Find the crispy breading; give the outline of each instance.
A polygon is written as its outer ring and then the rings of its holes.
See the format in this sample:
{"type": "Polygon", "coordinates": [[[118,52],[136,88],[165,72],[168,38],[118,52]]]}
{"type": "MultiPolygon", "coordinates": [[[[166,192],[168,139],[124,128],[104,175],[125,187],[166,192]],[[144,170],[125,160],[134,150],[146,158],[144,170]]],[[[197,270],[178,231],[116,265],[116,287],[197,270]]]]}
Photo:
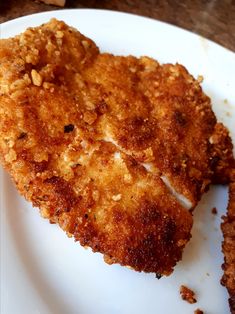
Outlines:
{"type": "MultiPolygon", "coordinates": [[[[194,208],[213,179],[220,157],[222,147],[232,150],[223,143],[210,143],[210,139],[218,133],[216,119],[211,108],[210,100],[202,91],[199,82],[192,77],[182,65],[161,64],[149,58],[121,57],[100,53],[95,43],[64,23],[54,19],[40,27],[29,29],[15,38],[0,41],[0,118],[0,158],[3,165],[10,173],[22,195],[40,209],[43,216],[58,224],[84,246],[90,246],[92,250],[103,253],[107,262],[129,266],[136,270],[169,275],[182,255],[182,251],[191,236],[192,216],[189,210],[194,208]]],[[[224,157],[223,168],[229,164],[224,157]]]]}
{"type": "Polygon", "coordinates": [[[235,168],[235,161],[233,155],[233,146],[231,138],[228,131],[222,123],[217,123],[215,127],[215,131],[210,140],[210,141],[213,146],[213,150],[211,162],[211,167],[213,171],[212,183],[217,184],[229,184],[230,180],[231,169],[235,168]]]}
{"type": "Polygon", "coordinates": [[[222,250],[224,254],[224,263],[222,267],[224,271],[224,274],[221,280],[222,285],[226,286],[229,294],[229,302],[231,313],[234,314],[235,312],[235,167],[231,172],[231,182],[229,186],[229,202],[227,210],[227,215],[223,217],[223,222],[221,225],[222,231],[224,236],[224,240],[222,246],[222,250]]]}

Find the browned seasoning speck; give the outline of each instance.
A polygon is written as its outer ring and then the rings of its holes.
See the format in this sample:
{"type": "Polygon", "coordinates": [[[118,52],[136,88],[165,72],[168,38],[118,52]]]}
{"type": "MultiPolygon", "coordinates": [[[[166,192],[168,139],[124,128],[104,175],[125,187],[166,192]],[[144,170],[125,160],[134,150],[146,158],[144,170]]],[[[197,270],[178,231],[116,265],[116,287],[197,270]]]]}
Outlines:
{"type": "Polygon", "coordinates": [[[74,129],[74,125],[72,124],[67,124],[69,125],[65,125],[64,128],[64,133],[68,133],[73,131],[74,129]]]}

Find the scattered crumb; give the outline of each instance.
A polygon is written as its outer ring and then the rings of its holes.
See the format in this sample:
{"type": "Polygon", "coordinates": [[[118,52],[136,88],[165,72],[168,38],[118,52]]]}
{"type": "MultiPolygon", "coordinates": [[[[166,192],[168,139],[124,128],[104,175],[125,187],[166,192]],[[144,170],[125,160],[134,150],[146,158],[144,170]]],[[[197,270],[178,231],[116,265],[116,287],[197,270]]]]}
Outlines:
{"type": "Polygon", "coordinates": [[[228,104],[228,100],[226,99],[224,99],[224,104],[228,104]]]}
{"type": "Polygon", "coordinates": [[[211,211],[213,213],[211,214],[217,215],[218,212],[216,207],[213,207],[211,211]]]}
{"type": "Polygon", "coordinates": [[[155,276],[158,280],[161,279],[162,275],[158,273],[156,273],[155,276]]]}
{"type": "Polygon", "coordinates": [[[194,312],[194,314],[203,314],[204,312],[202,310],[198,309],[197,308],[194,312]]]}
{"type": "Polygon", "coordinates": [[[180,290],[181,298],[191,304],[196,303],[197,301],[195,297],[195,293],[190,289],[187,287],[183,285],[181,285],[180,290]]]}
{"type": "Polygon", "coordinates": [[[230,112],[226,112],[226,116],[231,117],[231,113],[230,112]]]}
{"type": "Polygon", "coordinates": [[[197,77],[197,81],[200,83],[202,83],[204,79],[202,75],[200,75],[197,77]]]}
{"type": "Polygon", "coordinates": [[[207,272],[206,275],[209,276],[211,275],[207,272]]]}

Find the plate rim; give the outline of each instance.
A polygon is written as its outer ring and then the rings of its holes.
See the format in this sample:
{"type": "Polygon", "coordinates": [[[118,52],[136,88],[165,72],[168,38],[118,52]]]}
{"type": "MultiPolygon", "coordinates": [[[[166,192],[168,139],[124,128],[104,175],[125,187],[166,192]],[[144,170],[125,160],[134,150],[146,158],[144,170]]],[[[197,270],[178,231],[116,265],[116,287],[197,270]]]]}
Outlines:
{"type": "Polygon", "coordinates": [[[214,46],[214,48],[221,48],[227,52],[233,54],[235,58],[235,52],[212,40],[204,36],[187,29],[181,27],[174,24],[149,17],[136,14],[127,12],[112,10],[105,9],[87,8],[68,8],[64,9],[52,10],[48,11],[38,12],[22,16],[0,23],[0,35],[1,37],[2,27],[7,27],[11,24],[19,21],[23,21],[29,18],[39,16],[43,16],[56,14],[60,14],[78,11],[88,13],[99,13],[129,17],[139,19],[144,19],[147,23],[154,22],[160,24],[165,27],[171,28],[186,34],[190,35],[195,36],[195,39],[201,39],[206,40],[207,43],[214,46]]]}
{"type": "MultiPolygon", "coordinates": [[[[9,23],[13,23],[17,20],[24,20],[36,15],[51,15],[55,13],[56,15],[58,12],[71,11],[93,11],[97,12],[100,11],[104,12],[117,13],[123,15],[123,14],[128,16],[130,15],[143,19],[149,20],[155,22],[160,24],[158,25],[164,25],[170,27],[173,31],[177,29],[177,31],[180,30],[183,35],[182,31],[190,34],[190,36],[196,36],[193,38],[203,38],[201,36],[189,31],[184,29],[167,23],[157,20],[146,17],[138,16],[138,15],[121,12],[108,10],[90,9],[68,9],[64,10],[58,10],[60,11],[55,10],[51,11],[43,12],[32,14],[14,19],[3,23],[0,26],[0,28],[3,24],[7,24],[8,27],[9,23]]],[[[205,40],[207,40],[212,44],[224,49],[230,52],[228,49],[214,42],[207,39],[205,40]]],[[[1,181],[0,182],[0,186],[3,181],[3,176],[1,181]]],[[[0,172],[0,179],[1,179],[1,170],[0,172]]],[[[0,211],[1,209],[1,201],[0,203],[0,211]]],[[[231,51],[234,55],[235,57],[235,54],[231,51]]]]}

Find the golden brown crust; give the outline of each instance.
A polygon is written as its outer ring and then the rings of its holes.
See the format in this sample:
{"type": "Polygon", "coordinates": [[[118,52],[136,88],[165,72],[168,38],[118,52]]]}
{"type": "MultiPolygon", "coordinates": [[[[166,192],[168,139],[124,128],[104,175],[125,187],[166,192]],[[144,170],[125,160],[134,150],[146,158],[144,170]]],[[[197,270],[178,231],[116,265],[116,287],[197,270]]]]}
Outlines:
{"type": "Polygon", "coordinates": [[[182,65],[160,65],[150,58],[118,57],[108,54],[101,54],[93,42],[62,22],[52,20],[41,27],[29,29],[24,33],[12,39],[1,40],[0,62],[0,158],[3,165],[11,174],[21,194],[35,206],[39,207],[43,216],[58,224],[83,245],[103,253],[109,263],[118,263],[129,266],[137,270],[169,275],[181,257],[183,248],[190,238],[192,223],[191,213],[180,204],[169,186],[164,185],[163,177],[167,178],[175,190],[190,200],[193,208],[212,180],[213,172],[210,164],[217,144],[211,144],[209,140],[216,130],[216,120],[212,111],[209,98],[203,93],[199,84],[182,65]]]}
{"type": "Polygon", "coordinates": [[[230,173],[231,182],[229,186],[229,202],[227,211],[227,215],[223,217],[223,222],[221,225],[222,231],[224,236],[224,240],[222,246],[222,250],[224,254],[224,263],[222,267],[224,271],[224,274],[221,280],[222,285],[226,286],[229,294],[229,302],[231,313],[234,314],[235,312],[235,168],[230,173]]]}

